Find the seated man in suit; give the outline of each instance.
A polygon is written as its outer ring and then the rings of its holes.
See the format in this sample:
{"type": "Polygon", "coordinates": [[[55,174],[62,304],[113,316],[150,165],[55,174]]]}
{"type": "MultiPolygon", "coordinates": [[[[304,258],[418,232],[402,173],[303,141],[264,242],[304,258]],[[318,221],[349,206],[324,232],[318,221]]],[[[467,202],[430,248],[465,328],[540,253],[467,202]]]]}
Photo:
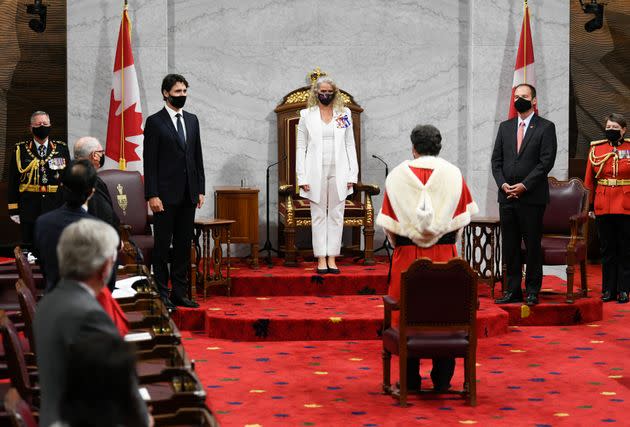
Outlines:
{"type": "MultiPolygon", "coordinates": [[[[86,160],[78,160],[70,163],[63,176],[61,189],[65,203],[63,206],[39,217],[35,225],[34,250],[40,263],[46,284],[46,292],[51,292],[59,280],[59,260],[56,248],[60,237],[65,228],[71,224],[83,218],[91,218],[96,219],[87,212],[86,207],[88,201],[95,191],[96,171],[90,162],[86,160]]],[[[128,332],[128,321],[123,311],[112,297],[110,289],[106,288],[97,295],[98,299],[115,323],[122,336],[128,332]]],[[[108,278],[111,288],[115,287],[115,276],[114,271],[108,278]]]]}
{"type": "MultiPolygon", "coordinates": [[[[72,344],[88,334],[101,334],[118,338],[118,332],[114,324],[97,301],[96,297],[104,287],[115,264],[120,240],[115,230],[104,222],[94,219],[82,219],[64,228],[56,248],[58,255],[61,280],[55,288],[40,301],[35,318],[34,326],[41,393],[40,426],[47,427],[60,420],[59,410],[61,394],[65,387],[68,369],[72,369],[67,363],[67,355],[72,344]]],[[[149,425],[149,415],[137,388],[135,377],[133,396],[143,413],[144,425],[149,425]]]]}
{"type": "MultiPolygon", "coordinates": [[[[111,197],[104,181],[97,175],[95,185],[95,191],[92,197],[88,201],[88,213],[110,224],[114,229],[119,230],[120,221],[114,209],[111,197]]],[[[96,170],[103,167],[105,159],[105,152],[98,139],[90,136],[78,138],[75,144],[73,150],[75,160],[89,160],[96,170]]]]}

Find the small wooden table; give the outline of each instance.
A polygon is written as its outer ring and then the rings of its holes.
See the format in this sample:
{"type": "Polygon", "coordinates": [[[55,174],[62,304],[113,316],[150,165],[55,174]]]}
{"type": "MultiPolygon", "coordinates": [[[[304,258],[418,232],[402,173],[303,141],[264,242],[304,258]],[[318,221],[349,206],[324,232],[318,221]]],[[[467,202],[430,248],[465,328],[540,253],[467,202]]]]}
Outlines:
{"type": "Polygon", "coordinates": [[[232,228],[231,243],[242,243],[251,245],[251,258],[253,267],[258,269],[259,236],[258,238],[258,199],[259,189],[254,188],[231,186],[219,186],[214,187],[215,207],[214,205],[215,218],[221,218],[233,220],[235,222],[232,228]]]}
{"type": "MultiPolygon", "coordinates": [[[[231,289],[230,266],[230,258],[231,226],[236,222],[233,220],[219,219],[196,219],[192,249],[197,268],[193,275],[199,272],[199,264],[202,263],[201,276],[201,283],[203,287],[203,297],[205,302],[208,287],[225,285],[227,290],[227,295],[230,296],[231,289]],[[222,274],[223,260],[224,259],[221,243],[225,243],[227,247],[227,261],[226,276],[222,274]],[[210,250],[210,239],[214,240],[212,252],[210,250]]],[[[190,297],[192,298],[192,287],[191,285],[190,297]]],[[[193,286],[197,281],[193,280],[193,286]]]]}
{"type": "Polygon", "coordinates": [[[491,295],[494,299],[494,290],[497,279],[502,281],[502,292],[505,285],[502,280],[501,247],[501,235],[500,222],[499,218],[493,217],[478,217],[472,219],[471,223],[464,228],[462,239],[462,257],[467,260],[480,277],[480,280],[488,283],[491,289],[491,295]]]}

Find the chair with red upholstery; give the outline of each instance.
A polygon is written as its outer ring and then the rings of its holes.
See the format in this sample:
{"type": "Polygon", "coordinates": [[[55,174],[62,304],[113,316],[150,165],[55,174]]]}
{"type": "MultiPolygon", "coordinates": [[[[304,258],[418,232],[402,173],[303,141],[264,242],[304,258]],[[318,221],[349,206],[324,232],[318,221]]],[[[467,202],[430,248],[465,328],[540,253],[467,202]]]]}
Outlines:
{"type": "Polygon", "coordinates": [[[38,424],[31,408],[26,401],[25,402],[15,388],[10,388],[4,397],[4,407],[11,420],[11,425],[14,427],[37,427],[38,424]]]}
{"type": "Polygon", "coordinates": [[[136,262],[134,247],[135,244],[142,252],[144,264],[151,266],[151,256],[154,244],[154,240],[151,230],[152,215],[149,215],[144,193],[144,185],[141,174],[136,171],[124,171],[112,169],[99,172],[99,176],[106,184],[113,203],[113,207],[121,222],[121,237],[125,246],[123,253],[129,257],[121,263],[125,264],[136,262]]]}
{"type": "Polygon", "coordinates": [[[13,323],[4,313],[0,313],[0,330],[6,355],[11,383],[27,401],[29,405],[39,407],[40,388],[34,384],[31,375],[36,376],[35,374],[30,373],[26,358],[19,339],[18,333],[13,323]]]}
{"type": "Polygon", "coordinates": [[[401,406],[406,406],[407,396],[407,359],[464,358],[464,383],[463,390],[453,392],[464,396],[470,406],[476,406],[476,354],[477,338],[476,325],[477,283],[478,277],[466,261],[458,258],[453,259],[446,263],[433,263],[429,258],[422,258],[414,261],[402,275],[400,301],[395,301],[391,296],[384,296],[384,322],[382,339],[383,345],[383,392],[398,398],[401,406]],[[391,354],[399,355],[399,390],[394,390],[391,385],[391,354]],[[400,310],[399,327],[394,327],[391,322],[391,313],[396,310],[400,310]]]}
{"type": "Polygon", "coordinates": [[[31,290],[27,287],[22,279],[21,279],[16,282],[15,286],[22,315],[24,322],[24,333],[28,341],[31,353],[35,354],[34,323],[36,302],[31,290]]]}
{"type": "MultiPolygon", "coordinates": [[[[587,280],[586,269],[588,238],[588,204],[589,192],[584,186],[582,180],[575,178],[565,181],[560,181],[553,177],[548,177],[550,201],[546,208],[543,220],[543,235],[541,244],[543,256],[543,265],[566,265],[567,280],[566,303],[573,303],[575,297],[587,297],[587,280]],[[578,263],[580,267],[581,290],[574,294],[574,270],[578,263]]],[[[525,250],[523,246],[522,251],[525,257],[525,250]]]]}
{"type": "Polygon", "coordinates": [[[41,292],[37,290],[34,277],[33,270],[27,259],[27,258],[20,246],[15,246],[14,251],[15,263],[17,268],[19,277],[25,286],[27,286],[31,293],[36,299],[41,296],[41,292]]]}

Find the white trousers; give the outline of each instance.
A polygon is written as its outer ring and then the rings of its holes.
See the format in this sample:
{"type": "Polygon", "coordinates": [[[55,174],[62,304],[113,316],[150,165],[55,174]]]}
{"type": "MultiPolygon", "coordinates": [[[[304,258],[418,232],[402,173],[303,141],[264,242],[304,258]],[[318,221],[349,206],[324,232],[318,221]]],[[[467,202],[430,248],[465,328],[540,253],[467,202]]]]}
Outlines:
{"type": "Polygon", "coordinates": [[[310,207],[312,222],[312,240],[314,257],[333,256],[338,256],[340,253],[343,228],[343,221],[344,215],[345,199],[340,201],[336,186],[335,165],[324,165],[323,168],[320,197],[320,203],[310,202],[310,207]]]}

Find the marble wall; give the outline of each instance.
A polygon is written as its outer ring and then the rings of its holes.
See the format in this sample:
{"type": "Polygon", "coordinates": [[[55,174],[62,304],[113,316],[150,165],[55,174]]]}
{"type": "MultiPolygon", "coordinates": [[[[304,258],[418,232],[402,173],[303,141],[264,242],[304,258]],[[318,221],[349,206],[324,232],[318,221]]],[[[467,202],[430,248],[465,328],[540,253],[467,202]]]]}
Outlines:
{"type": "MultiPolygon", "coordinates": [[[[335,1],[279,0],[177,0],[131,0],[129,7],[133,28],[134,49],[144,116],[162,107],[159,85],[165,72],[183,73],[191,83],[187,107],[200,118],[208,190],[217,185],[238,185],[243,177],[249,185],[261,188],[260,207],[261,225],[265,218],[265,167],[277,157],[275,107],[286,93],[305,84],[307,73],[317,66],[329,73],[363,108],[363,182],[384,184],[384,167],[370,156],[374,153],[386,159],[392,167],[410,156],[409,132],[416,123],[431,123],[441,129],[444,139],[442,156],[461,167],[484,214],[496,214],[496,187],[490,173],[490,155],[498,122],[506,118],[523,5],[520,0],[472,0],[412,1],[358,0],[335,1]]],[[[120,5],[106,0],[68,0],[68,69],[69,131],[71,140],[86,133],[105,139],[111,72],[120,16],[120,5]]],[[[569,0],[537,0],[531,8],[541,114],[556,122],[560,149],[553,174],[561,178],[567,175],[567,135],[569,64],[569,0]]],[[[271,191],[272,223],[276,221],[276,193],[271,191]]],[[[208,202],[199,215],[213,216],[213,204],[208,202]]],[[[272,190],[277,184],[272,173],[272,190]]],[[[266,237],[261,226],[261,241],[266,237]]]]}

